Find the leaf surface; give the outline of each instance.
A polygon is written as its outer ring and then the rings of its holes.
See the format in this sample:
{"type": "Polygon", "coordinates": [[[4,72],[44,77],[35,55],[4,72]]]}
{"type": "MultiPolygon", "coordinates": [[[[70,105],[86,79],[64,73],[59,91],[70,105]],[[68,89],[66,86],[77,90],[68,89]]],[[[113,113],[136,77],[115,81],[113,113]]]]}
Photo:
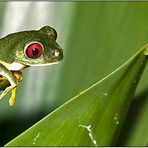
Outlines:
{"type": "Polygon", "coordinates": [[[124,120],[136,89],[138,83],[140,79],[144,69],[147,62],[148,46],[146,45],[141,49],[124,64],[107,76],[79,94],[70,100],[48,115],[29,129],[19,136],[7,144],[6,146],[111,146],[115,145],[124,120]]]}

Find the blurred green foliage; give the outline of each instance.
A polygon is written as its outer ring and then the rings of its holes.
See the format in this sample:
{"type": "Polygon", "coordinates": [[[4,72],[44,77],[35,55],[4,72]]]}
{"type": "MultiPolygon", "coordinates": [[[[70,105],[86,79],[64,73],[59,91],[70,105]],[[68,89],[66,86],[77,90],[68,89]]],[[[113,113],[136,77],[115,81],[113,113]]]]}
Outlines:
{"type": "MultiPolygon", "coordinates": [[[[30,68],[23,71],[24,78],[18,89],[15,107],[11,108],[8,105],[8,97],[4,100],[0,102],[0,130],[1,136],[0,145],[4,144],[30,126],[35,122],[62,104],[69,99],[85,89],[99,79],[104,77],[123,63],[138,49],[148,42],[147,32],[148,33],[147,25],[148,26],[148,2],[60,2],[12,2],[0,2],[0,27],[1,35],[4,36],[11,32],[30,29],[38,29],[42,26],[47,25],[53,26],[58,31],[58,43],[63,47],[64,53],[64,59],[62,63],[48,67],[34,68],[30,68]]],[[[132,108],[130,116],[125,123],[126,131],[124,127],[122,133],[126,134],[126,139],[122,139],[123,134],[121,136],[122,145],[128,144],[133,145],[144,145],[145,143],[142,137],[148,137],[147,126],[148,118],[147,114],[148,110],[148,97],[147,93],[148,87],[147,78],[148,68],[145,72],[137,91],[134,104],[140,100],[140,103],[132,108]]]]}

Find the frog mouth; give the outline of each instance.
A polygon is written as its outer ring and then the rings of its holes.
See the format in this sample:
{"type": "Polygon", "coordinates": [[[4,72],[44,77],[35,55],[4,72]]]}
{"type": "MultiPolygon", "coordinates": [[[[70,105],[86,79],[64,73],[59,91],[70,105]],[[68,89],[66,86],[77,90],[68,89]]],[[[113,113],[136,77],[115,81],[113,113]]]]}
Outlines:
{"type": "Polygon", "coordinates": [[[35,64],[29,65],[33,67],[33,66],[37,66],[35,67],[40,66],[46,66],[58,64],[60,61],[55,61],[57,62],[49,63],[37,64],[35,64]]]}

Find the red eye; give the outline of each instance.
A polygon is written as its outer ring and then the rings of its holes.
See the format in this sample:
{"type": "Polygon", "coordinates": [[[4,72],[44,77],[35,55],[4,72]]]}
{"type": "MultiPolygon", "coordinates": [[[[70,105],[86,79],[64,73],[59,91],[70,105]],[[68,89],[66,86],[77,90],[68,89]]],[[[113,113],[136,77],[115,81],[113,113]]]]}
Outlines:
{"type": "Polygon", "coordinates": [[[43,51],[43,48],[41,44],[36,42],[34,43],[30,43],[32,44],[28,45],[25,51],[26,54],[28,58],[34,59],[38,58],[42,55],[43,51]]]}

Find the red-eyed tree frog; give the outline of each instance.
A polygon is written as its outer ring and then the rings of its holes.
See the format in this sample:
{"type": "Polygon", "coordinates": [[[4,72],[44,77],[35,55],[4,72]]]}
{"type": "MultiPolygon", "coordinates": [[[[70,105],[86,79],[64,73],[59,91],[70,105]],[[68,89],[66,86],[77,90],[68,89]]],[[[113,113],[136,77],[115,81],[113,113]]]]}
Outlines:
{"type": "Polygon", "coordinates": [[[46,26],[38,30],[24,31],[10,34],[0,40],[0,79],[6,79],[9,81],[10,85],[3,90],[0,96],[0,99],[3,99],[6,94],[11,91],[11,96],[9,100],[9,103],[11,107],[15,102],[16,93],[16,89],[19,83],[22,79],[22,75],[21,70],[28,67],[33,66],[38,66],[42,65],[44,66],[59,63],[63,58],[63,52],[61,48],[57,43],[56,41],[57,35],[56,31],[52,27],[46,26]]]}

